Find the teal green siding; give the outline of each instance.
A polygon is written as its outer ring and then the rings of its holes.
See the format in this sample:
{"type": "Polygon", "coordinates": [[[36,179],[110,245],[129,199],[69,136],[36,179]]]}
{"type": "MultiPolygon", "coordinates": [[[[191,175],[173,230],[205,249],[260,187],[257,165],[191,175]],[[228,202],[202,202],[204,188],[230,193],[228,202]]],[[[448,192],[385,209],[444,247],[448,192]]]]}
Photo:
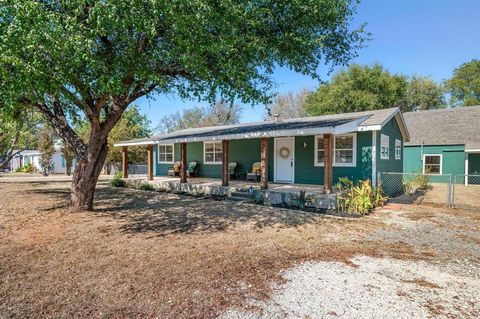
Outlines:
{"type": "Polygon", "coordinates": [[[376,162],[377,168],[377,172],[403,172],[404,168],[403,160],[402,160],[404,156],[403,151],[403,139],[401,131],[395,118],[394,118],[387,122],[381,130],[377,132],[377,142],[376,140],[377,148],[377,158],[376,162]],[[383,134],[389,137],[389,159],[381,159],[381,135],[383,134]],[[395,159],[395,141],[396,139],[401,141],[402,145],[402,153],[400,159],[395,159]]]}
{"type": "MultiPolygon", "coordinates": [[[[437,154],[442,155],[442,174],[464,175],[465,169],[465,160],[464,145],[438,145],[434,146],[430,145],[426,145],[422,147],[420,146],[405,146],[404,151],[404,173],[423,173],[423,154],[437,154]]],[[[447,181],[446,177],[432,177],[431,182],[445,182],[447,181]]]]}
{"type": "MultiPolygon", "coordinates": [[[[158,149],[156,144],[154,147],[154,163],[153,172],[155,176],[166,176],[169,168],[173,166],[173,162],[172,164],[162,164],[158,163],[158,149]]],[[[179,161],[180,159],[180,144],[175,144],[174,147],[174,161],[179,161]]]]}
{"type": "MultiPolygon", "coordinates": [[[[229,144],[229,161],[238,163],[237,171],[243,173],[250,172],[254,162],[260,162],[260,139],[252,139],[250,140],[232,140],[229,144]]],[[[204,164],[203,142],[187,143],[187,162],[198,161],[198,172],[200,177],[221,178],[222,174],[222,164],[204,164]]],[[[155,146],[154,153],[154,160],[156,164],[154,167],[154,175],[159,176],[163,176],[167,175],[168,169],[173,164],[159,164],[157,154],[158,149],[155,146]]],[[[273,137],[269,141],[269,180],[273,181],[273,137]]],[[[180,161],[180,144],[175,144],[174,151],[175,149],[174,156],[175,161],[180,161]]]]}
{"type": "Polygon", "coordinates": [[[480,175],[480,154],[469,154],[468,162],[469,164],[469,168],[468,173],[474,175],[480,175]]]}
{"type": "MultiPolygon", "coordinates": [[[[314,136],[297,136],[295,139],[295,183],[318,184],[323,184],[324,172],[324,167],[314,165],[314,151],[315,145],[314,136]]],[[[333,167],[333,173],[334,183],[337,183],[339,177],[347,177],[353,180],[371,178],[372,174],[371,150],[372,138],[371,132],[361,132],[357,134],[357,162],[355,167],[333,167]]]]}

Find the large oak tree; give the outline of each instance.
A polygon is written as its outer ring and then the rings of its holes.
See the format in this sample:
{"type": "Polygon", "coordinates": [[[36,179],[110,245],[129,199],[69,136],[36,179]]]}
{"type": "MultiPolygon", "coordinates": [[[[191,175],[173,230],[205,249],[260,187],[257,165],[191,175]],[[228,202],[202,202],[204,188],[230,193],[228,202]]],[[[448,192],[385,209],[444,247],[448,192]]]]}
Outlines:
{"type": "Polygon", "coordinates": [[[32,1],[0,0],[0,76],[3,108],[21,101],[39,110],[58,133],[71,147],[78,161],[72,183],[71,205],[73,210],[92,209],[96,183],[107,154],[107,137],[130,103],[141,97],[157,94],[175,93],[183,98],[239,100],[245,103],[266,102],[273,83],[270,75],[278,65],[315,77],[320,64],[333,66],[346,63],[352,58],[365,39],[363,28],[351,28],[351,21],[355,11],[356,0],[265,0],[245,1],[223,0],[111,0],[42,0],[32,1]],[[84,142],[73,129],[71,118],[81,111],[90,123],[91,128],[88,143],[84,142]]]}

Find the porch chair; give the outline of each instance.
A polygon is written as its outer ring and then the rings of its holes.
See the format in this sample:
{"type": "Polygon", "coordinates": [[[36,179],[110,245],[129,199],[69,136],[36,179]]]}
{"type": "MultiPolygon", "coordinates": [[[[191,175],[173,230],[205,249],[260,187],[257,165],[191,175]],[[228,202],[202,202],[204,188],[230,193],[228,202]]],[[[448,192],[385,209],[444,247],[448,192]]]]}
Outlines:
{"type": "Polygon", "coordinates": [[[190,162],[187,168],[186,174],[187,172],[187,177],[197,177],[197,171],[198,163],[194,161],[192,162],[190,162]]]}
{"type": "Polygon", "coordinates": [[[235,162],[230,162],[228,165],[228,172],[230,179],[235,179],[235,175],[237,167],[238,164],[235,162]]]}
{"type": "Polygon", "coordinates": [[[259,162],[254,162],[252,166],[252,170],[251,172],[247,172],[247,178],[246,176],[247,181],[249,180],[258,182],[260,178],[261,174],[261,163],[259,162]]]}
{"type": "Polygon", "coordinates": [[[167,175],[170,176],[179,176],[181,171],[181,163],[182,162],[178,161],[174,163],[173,166],[168,168],[168,172],[167,175]]]}

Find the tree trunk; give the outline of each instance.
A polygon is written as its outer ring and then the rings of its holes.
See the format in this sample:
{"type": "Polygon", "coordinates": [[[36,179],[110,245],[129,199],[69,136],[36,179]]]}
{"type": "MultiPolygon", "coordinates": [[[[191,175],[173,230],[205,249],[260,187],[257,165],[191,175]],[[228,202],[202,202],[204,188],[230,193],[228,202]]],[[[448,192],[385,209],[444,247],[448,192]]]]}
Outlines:
{"type": "Polygon", "coordinates": [[[0,162],[0,169],[3,169],[8,165],[15,155],[19,153],[21,151],[14,152],[14,150],[18,141],[20,137],[20,130],[18,130],[15,134],[5,155],[6,155],[3,161],[0,162]]]}
{"type": "Polygon", "coordinates": [[[112,164],[110,163],[106,163],[106,173],[107,175],[111,175],[112,168],[112,164]]]}
{"type": "Polygon", "coordinates": [[[71,205],[70,210],[73,212],[88,210],[92,210],[95,190],[96,185],[107,155],[108,148],[106,139],[93,139],[91,138],[87,149],[87,153],[85,157],[78,160],[78,164],[75,169],[72,181],[71,190],[71,205]]]}

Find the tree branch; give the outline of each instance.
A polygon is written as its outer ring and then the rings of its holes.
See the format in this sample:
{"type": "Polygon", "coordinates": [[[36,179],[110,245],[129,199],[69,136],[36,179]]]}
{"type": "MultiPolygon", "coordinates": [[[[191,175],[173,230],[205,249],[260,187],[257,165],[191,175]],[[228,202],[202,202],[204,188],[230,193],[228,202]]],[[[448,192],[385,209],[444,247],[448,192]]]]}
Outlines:
{"type": "Polygon", "coordinates": [[[64,141],[69,144],[72,149],[77,157],[78,158],[82,158],[86,155],[87,147],[80,137],[78,135],[70,126],[66,118],[61,105],[55,98],[52,102],[53,107],[53,111],[44,103],[37,103],[33,104],[48,120],[52,126],[57,132],[64,141]]]}

